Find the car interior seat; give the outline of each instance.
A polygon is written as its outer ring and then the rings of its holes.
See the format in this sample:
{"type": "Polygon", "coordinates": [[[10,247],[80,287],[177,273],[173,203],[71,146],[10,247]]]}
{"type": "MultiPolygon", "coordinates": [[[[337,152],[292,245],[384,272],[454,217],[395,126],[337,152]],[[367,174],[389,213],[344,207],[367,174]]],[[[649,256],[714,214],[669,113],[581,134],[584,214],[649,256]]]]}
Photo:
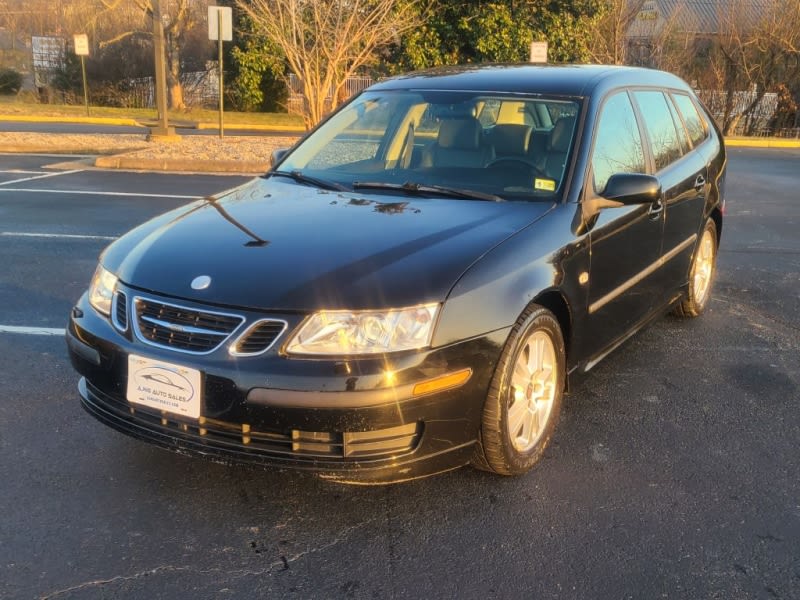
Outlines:
{"type": "Polygon", "coordinates": [[[566,117],[561,117],[555,124],[550,134],[548,145],[548,149],[544,165],[544,170],[547,176],[560,181],[564,172],[567,155],[569,151],[575,120],[575,116],[568,116],[566,117]]]}
{"type": "Polygon", "coordinates": [[[537,129],[532,131],[527,152],[527,159],[535,165],[540,171],[544,172],[546,158],[550,136],[550,130],[537,129]]]}
{"type": "Polygon", "coordinates": [[[463,118],[443,119],[440,124],[436,142],[426,148],[422,158],[422,167],[456,167],[477,168],[482,167],[493,158],[493,152],[491,148],[482,144],[482,127],[479,121],[473,117],[461,117],[463,118]]]}
{"type": "Polygon", "coordinates": [[[489,142],[494,151],[495,159],[506,158],[516,158],[528,162],[530,161],[528,154],[529,145],[533,128],[527,125],[513,124],[496,124],[489,132],[489,142]]]}

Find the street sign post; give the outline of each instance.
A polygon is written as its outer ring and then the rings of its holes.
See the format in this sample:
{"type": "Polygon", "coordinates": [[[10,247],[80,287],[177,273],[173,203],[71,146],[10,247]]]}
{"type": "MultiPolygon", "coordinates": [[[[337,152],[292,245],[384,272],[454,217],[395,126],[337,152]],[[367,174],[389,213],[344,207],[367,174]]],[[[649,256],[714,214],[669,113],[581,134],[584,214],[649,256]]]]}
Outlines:
{"type": "Polygon", "coordinates": [[[88,88],[85,64],[85,57],[89,55],[89,51],[88,36],[85,34],[76,34],[73,36],[74,46],[74,51],[77,56],[80,56],[81,64],[84,98],[87,117],[90,116],[88,96],[88,88]]]}
{"type": "Polygon", "coordinates": [[[218,60],[219,70],[218,81],[219,103],[219,137],[222,138],[224,134],[223,105],[223,41],[232,41],[232,10],[230,7],[212,6],[208,6],[208,14],[209,40],[218,40],[218,60]]]}

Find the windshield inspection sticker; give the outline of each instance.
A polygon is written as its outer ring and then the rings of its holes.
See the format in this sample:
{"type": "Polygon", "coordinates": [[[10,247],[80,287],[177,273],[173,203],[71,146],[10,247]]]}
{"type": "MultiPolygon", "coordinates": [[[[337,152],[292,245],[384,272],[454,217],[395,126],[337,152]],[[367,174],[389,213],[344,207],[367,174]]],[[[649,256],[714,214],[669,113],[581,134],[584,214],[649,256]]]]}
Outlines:
{"type": "Polygon", "coordinates": [[[198,418],[200,414],[200,404],[201,376],[200,371],[135,355],[128,355],[128,374],[127,399],[132,403],[191,418],[198,418]]]}
{"type": "Polygon", "coordinates": [[[555,180],[548,179],[544,179],[536,178],[534,182],[534,187],[536,190],[551,191],[555,191],[556,187],[556,183],[555,180]]]}

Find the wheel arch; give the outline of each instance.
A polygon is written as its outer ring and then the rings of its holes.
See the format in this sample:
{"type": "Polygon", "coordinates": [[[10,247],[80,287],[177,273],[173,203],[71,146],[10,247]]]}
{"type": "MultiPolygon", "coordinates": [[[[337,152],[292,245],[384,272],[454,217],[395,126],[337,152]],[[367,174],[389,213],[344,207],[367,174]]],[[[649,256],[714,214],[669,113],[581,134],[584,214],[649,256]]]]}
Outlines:
{"type": "Polygon", "coordinates": [[[540,305],[552,312],[556,318],[560,326],[565,346],[565,353],[568,361],[570,356],[572,337],[572,313],[568,301],[560,291],[552,288],[541,293],[534,298],[533,303],[540,305]]]}
{"type": "Polygon", "coordinates": [[[720,206],[715,206],[711,212],[709,216],[713,219],[716,227],[717,247],[719,247],[721,240],[722,231],[723,223],[723,218],[722,211],[720,206]]]}

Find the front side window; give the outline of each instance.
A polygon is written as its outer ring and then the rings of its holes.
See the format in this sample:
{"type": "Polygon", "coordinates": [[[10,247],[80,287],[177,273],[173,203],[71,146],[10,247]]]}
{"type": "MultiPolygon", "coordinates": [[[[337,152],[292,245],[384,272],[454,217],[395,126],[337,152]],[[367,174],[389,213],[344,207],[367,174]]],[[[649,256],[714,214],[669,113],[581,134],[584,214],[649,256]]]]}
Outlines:
{"type": "Polygon", "coordinates": [[[436,186],[468,190],[512,200],[551,198],[560,193],[576,136],[579,100],[537,96],[529,98],[482,92],[399,90],[365,92],[325,122],[285,158],[276,170],[285,174],[298,173],[342,187],[356,189],[380,189],[375,184],[404,185],[407,192],[422,186],[436,186]],[[558,121],[541,125],[541,118],[553,114],[560,115],[558,121]]]}
{"type": "Polygon", "coordinates": [[[608,99],[603,106],[596,132],[592,158],[592,168],[595,190],[598,194],[603,192],[610,176],[620,173],[644,173],[646,168],[641,138],[634,111],[627,93],[620,92],[608,99]]]}
{"type": "Polygon", "coordinates": [[[664,168],[680,158],[683,154],[675,124],[664,94],[659,91],[635,91],[634,96],[640,109],[648,135],[657,171],[664,168]]]}

